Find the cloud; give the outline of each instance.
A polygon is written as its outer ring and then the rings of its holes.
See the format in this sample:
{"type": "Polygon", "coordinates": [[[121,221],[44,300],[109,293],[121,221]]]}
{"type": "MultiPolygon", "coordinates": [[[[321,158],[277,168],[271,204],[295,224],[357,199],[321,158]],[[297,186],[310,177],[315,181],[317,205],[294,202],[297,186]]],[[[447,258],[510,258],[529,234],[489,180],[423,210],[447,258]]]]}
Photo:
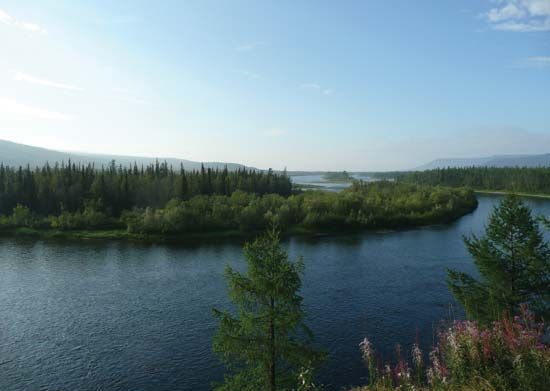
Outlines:
{"type": "Polygon", "coordinates": [[[49,87],[71,91],[75,91],[80,92],[84,90],[79,87],[67,84],[56,82],[50,80],[37,77],[26,73],[20,72],[15,72],[12,80],[18,81],[49,87]]]}
{"type": "Polygon", "coordinates": [[[23,104],[11,99],[0,98],[0,113],[11,115],[23,116],[46,120],[53,120],[62,121],[71,120],[72,116],[67,114],[48,110],[36,107],[23,104]]]}
{"type": "Polygon", "coordinates": [[[550,0],[493,0],[498,5],[491,9],[483,15],[493,28],[497,30],[521,32],[527,32],[550,31],[550,0]]]}
{"type": "Polygon", "coordinates": [[[320,90],[321,88],[321,86],[319,84],[315,83],[304,83],[300,84],[300,87],[303,88],[316,90],[320,90]]]}
{"type": "Polygon", "coordinates": [[[301,85],[300,83],[300,88],[312,90],[317,91],[323,94],[324,95],[331,95],[334,91],[334,90],[330,88],[326,88],[321,85],[317,83],[302,83],[301,85]]]}
{"type": "Polygon", "coordinates": [[[543,68],[550,67],[550,56],[532,56],[534,57],[529,57],[524,60],[524,65],[531,67],[539,68],[543,68]]]}
{"type": "Polygon", "coordinates": [[[265,45],[264,43],[260,42],[246,42],[236,46],[234,49],[238,52],[247,52],[255,50],[265,45]]]}
{"type": "Polygon", "coordinates": [[[46,33],[46,30],[39,25],[31,22],[21,21],[16,19],[10,15],[4,10],[0,9],[0,23],[17,28],[21,30],[37,33],[46,33]]]}

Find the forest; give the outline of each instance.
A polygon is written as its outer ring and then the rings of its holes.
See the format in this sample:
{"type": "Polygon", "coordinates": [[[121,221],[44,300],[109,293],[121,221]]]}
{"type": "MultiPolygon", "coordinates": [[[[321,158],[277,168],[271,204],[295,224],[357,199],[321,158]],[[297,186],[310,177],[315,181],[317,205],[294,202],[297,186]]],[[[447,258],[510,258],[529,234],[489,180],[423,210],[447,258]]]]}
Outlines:
{"type": "Polygon", "coordinates": [[[437,169],[425,171],[381,173],[375,175],[379,178],[392,178],[399,181],[424,185],[437,185],[455,187],[470,187],[476,190],[484,190],[525,193],[534,194],[550,194],[550,168],[546,167],[534,168],[508,167],[499,168],[493,167],[471,167],[467,168],[451,168],[437,169]]]}
{"type": "Polygon", "coordinates": [[[69,161],[67,164],[57,164],[52,167],[48,165],[33,170],[28,167],[11,168],[0,165],[0,214],[10,213],[18,204],[27,207],[31,212],[41,215],[57,215],[63,212],[72,212],[82,211],[89,205],[110,216],[119,217],[122,211],[135,208],[154,207],[161,207],[174,198],[185,200],[198,195],[230,195],[237,190],[261,195],[268,194],[290,195],[292,187],[289,177],[285,173],[275,174],[270,170],[266,172],[242,169],[237,171],[207,169],[203,166],[200,171],[186,171],[182,168],[176,171],[166,163],[157,163],[145,167],[134,164],[132,168],[117,166],[114,161],[106,168],[102,167],[98,169],[92,165],[77,165],[69,161]]]}
{"type": "Polygon", "coordinates": [[[339,193],[293,190],[290,179],[284,172],[239,170],[235,171],[204,169],[197,171],[174,170],[166,164],[157,164],[142,168],[122,168],[113,162],[108,168],[96,169],[92,166],[64,165],[46,166],[39,169],[0,167],[0,227],[6,230],[21,228],[62,231],[121,230],[129,234],[167,236],[171,235],[228,231],[255,232],[275,223],[281,230],[328,231],[357,229],[396,228],[451,221],[474,209],[478,205],[474,193],[466,188],[457,189],[383,181],[372,183],[355,182],[350,188],[339,193]]]}
{"type": "Polygon", "coordinates": [[[322,175],[322,179],[325,181],[330,182],[349,182],[353,180],[353,178],[347,171],[344,171],[340,172],[327,172],[322,175]]]}

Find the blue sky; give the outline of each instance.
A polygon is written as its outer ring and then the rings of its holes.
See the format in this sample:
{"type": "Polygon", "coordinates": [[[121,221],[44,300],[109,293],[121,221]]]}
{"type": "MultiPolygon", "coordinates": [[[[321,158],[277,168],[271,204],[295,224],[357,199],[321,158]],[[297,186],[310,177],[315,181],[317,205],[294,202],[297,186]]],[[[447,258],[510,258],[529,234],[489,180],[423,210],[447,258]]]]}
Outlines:
{"type": "Polygon", "coordinates": [[[260,167],[318,170],[382,170],[411,168],[435,158],[478,156],[505,153],[550,153],[550,0],[334,1],[107,1],[19,0],[0,2],[0,138],[55,149],[133,155],[178,157],[201,161],[232,161],[260,167]]]}

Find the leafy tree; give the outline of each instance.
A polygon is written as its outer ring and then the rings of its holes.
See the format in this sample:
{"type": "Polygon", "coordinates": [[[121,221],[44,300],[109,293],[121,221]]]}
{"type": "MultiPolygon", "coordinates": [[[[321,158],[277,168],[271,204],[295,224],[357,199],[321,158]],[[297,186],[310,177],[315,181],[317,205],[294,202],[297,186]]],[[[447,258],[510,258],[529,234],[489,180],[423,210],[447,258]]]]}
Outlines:
{"type": "Polygon", "coordinates": [[[236,390],[249,391],[266,390],[272,391],[296,389],[299,381],[299,377],[305,368],[312,368],[321,360],[323,355],[311,347],[312,333],[304,324],[304,312],[302,308],[302,298],[298,293],[301,285],[300,274],[303,270],[303,263],[300,258],[295,262],[289,262],[287,253],[281,248],[278,233],[273,229],[253,242],[245,244],[244,253],[247,260],[248,272],[244,275],[227,266],[226,273],[231,298],[238,312],[235,316],[225,311],[214,310],[214,314],[219,320],[219,329],[213,343],[214,350],[230,370],[223,384],[217,386],[216,390],[236,390]]]}
{"type": "Polygon", "coordinates": [[[530,210],[517,196],[509,195],[493,210],[484,237],[473,236],[464,238],[465,243],[479,271],[480,280],[476,280],[470,275],[453,270],[448,270],[448,284],[453,294],[463,306],[470,317],[486,322],[497,319],[505,312],[512,314],[518,313],[519,307],[523,303],[528,304],[534,312],[543,317],[548,317],[550,306],[550,250],[541,233],[537,221],[533,217],[530,210]]]}

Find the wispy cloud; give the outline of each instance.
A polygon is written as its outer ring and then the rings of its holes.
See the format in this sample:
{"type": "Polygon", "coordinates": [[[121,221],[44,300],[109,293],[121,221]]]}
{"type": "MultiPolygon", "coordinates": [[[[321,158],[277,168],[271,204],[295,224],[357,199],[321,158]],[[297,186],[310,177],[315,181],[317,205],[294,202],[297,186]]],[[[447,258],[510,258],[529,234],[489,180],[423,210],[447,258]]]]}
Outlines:
{"type": "Polygon", "coordinates": [[[550,56],[534,56],[524,59],[523,64],[525,66],[539,68],[543,68],[550,67],[550,56]]]}
{"type": "Polygon", "coordinates": [[[12,80],[38,85],[54,88],[66,90],[80,92],[84,90],[79,87],[73,85],[57,82],[42,78],[31,75],[26,73],[20,72],[15,72],[12,80]]]}
{"type": "Polygon", "coordinates": [[[73,117],[67,114],[48,110],[41,108],[20,103],[15,100],[11,99],[0,98],[0,113],[8,115],[13,115],[29,117],[46,120],[53,120],[62,121],[71,120],[73,117]]]}
{"type": "Polygon", "coordinates": [[[550,31],[550,0],[492,0],[497,6],[482,14],[495,30],[499,30],[521,32],[531,32],[550,31]]]}
{"type": "Polygon", "coordinates": [[[265,45],[265,43],[261,42],[244,42],[234,47],[235,51],[240,52],[247,52],[255,50],[265,45]]]}
{"type": "Polygon", "coordinates": [[[46,30],[36,23],[32,23],[27,21],[22,21],[15,18],[2,9],[0,9],[0,23],[20,29],[26,31],[36,33],[46,33],[46,30]]]}
{"type": "Polygon", "coordinates": [[[321,86],[319,84],[315,83],[304,83],[300,84],[301,89],[302,88],[314,90],[320,90],[321,88],[321,86]]]}
{"type": "Polygon", "coordinates": [[[331,95],[334,91],[334,90],[330,88],[326,88],[321,85],[317,83],[302,83],[301,85],[300,83],[300,88],[312,90],[317,91],[322,94],[325,95],[331,95]]]}

